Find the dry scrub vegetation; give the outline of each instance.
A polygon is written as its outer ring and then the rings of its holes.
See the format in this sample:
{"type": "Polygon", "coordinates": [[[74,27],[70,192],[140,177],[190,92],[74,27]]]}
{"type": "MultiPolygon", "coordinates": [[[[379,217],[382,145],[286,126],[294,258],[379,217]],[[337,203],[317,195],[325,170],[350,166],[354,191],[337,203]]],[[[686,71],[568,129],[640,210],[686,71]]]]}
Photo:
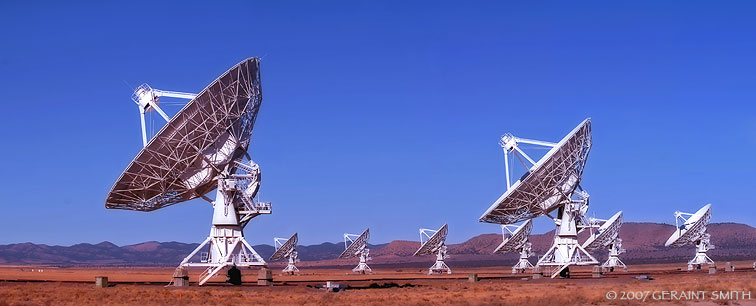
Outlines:
{"type": "MultiPolygon", "coordinates": [[[[417,287],[368,289],[352,289],[336,293],[331,293],[301,285],[265,287],[249,286],[222,286],[192,287],[185,289],[169,289],[159,285],[126,284],[122,283],[110,288],[96,289],[92,283],[48,282],[0,282],[0,305],[185,305],[342,305],[544,305],[623,305],[646,304],[657,302],[650,299],[645,302],[622,300],[606,300],[607,291],[691,291],[723,291],[734,290],[752,292],[753,298],[749,301],[699,301],[705,304],[753,304],[756,300],[756,275],[752,270],[732,273],[719,273],[711,276],[701,272],[695,273],[676,272],[655,274],[655,280],[647,281],[634,280],[628,275],[614,275],[600,279],[585,278],[565,280],[561,279],[523,280],[518,278],[496,279],[485,279],[476,283],[471,283],[464,279],[420,279],[396,281],[400,284],[411,283],[417,287]]],[[[368,282],[349,282],[350,285],[367,287],[368,282]]],[[[686,301],[667,301],[668,304],[684,305],[686,301]]]]}
{"type": "MultiPolygon", "coordinates": [[[[92,284],[51,282],[31,283],[0,282],[0,305],[84,305],[88,304],[111,305],[255,305],[265,304],[286,305],[399,305],[403,304],[416,305],[444,304],[459,305],[585,305],[614,304],[623,305],[640,304],[636,301],[606,300],[605,295],[607,291],[684,290],[744,290],[756,293],[756,280],[753,273],[719,274],[715,276],[709,276],[702,273],[692,274],[665,275],[651,281],[637,281],[626,276],[621,278],[565,280],[486,280],[476,283],[459,280],[417,281],[418,287],[349,290],[336,293],[331,293],[303,286],[256,287],[252,286],[233,287],[221,286],[193,287],[186,289],[169,289],[156,285],[142,285],[120,284],[106,289],[95,289],[92,284]]],[[[720,304],[736,304],[736,301],[716,301],[720,304]]],[[[679,301],[672,304],[684,304],[679,301]]]]}

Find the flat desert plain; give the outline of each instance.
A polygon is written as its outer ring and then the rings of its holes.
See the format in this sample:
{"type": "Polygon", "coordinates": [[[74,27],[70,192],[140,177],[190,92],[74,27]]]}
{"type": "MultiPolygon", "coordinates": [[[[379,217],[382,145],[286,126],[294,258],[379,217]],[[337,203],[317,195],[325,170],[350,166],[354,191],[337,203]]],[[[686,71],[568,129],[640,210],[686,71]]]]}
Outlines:
{"type": "MultiPolygon", "coordinates": [[[[224,277],[218,277],[207,285],[200,287],[195,284],[187,288],[166,288],[174,268],[66,268],[44,267],[0,267],[0,305],[74,305],[95,304],[118,305],[265,305],[423,305],[440,304],[463,305],[598,305],[609,304],[626,305],[639,304],[756,305],[756,273],[749,262],[735,262],[736,272],[725,272],[721,266],[713,276],[704,271],[685,271],[685,264],[632,265],[628,272],[614,272],[605,274],[600,278],[592,278],[590,267],[573,268],[571,279],[532,279],[529,273],[512,275],[507,267],[454,269],[454,274],[427,276],[422,268],[402,269],[377,268],[372,275],[356,275],[348,273],[349,269],[302,269],[302,274],[293,276],[274,275],[274,286],[256,286],[257,270],[243,270],[245,283],[241,286],[223,285],[224,277]],[[329,280],[348,285],[349,289],[338,292],[328,292],[314,287],[329,280]],[[106,288],[94,288],[94,276],[107,276],[112,286],[106,288]],[[476,273],[481,280],[471,283],[467,276],[472,273],[476,273]],[[632,277],[649,274],[653,280],[640,280],[632,277]]],[[[194,283],[200,271],[195,270],[190,273],[194,283]]]]}

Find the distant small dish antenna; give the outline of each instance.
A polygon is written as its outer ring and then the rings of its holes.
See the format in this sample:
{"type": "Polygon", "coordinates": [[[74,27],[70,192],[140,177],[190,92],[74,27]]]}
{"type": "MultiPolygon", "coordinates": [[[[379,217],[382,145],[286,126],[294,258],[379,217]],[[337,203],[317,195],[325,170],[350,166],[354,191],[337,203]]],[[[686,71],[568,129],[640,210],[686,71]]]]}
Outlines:
{"type": "Polygon", "coordinates": [[[710,234],[707,233],[707,226],[711,218],[711,204],[707,204],[700,209],[694,214],[675,211],[676,230],[670,237],[665,244],[665,246],[674,247],[679,247],[692,244],[696,245],[697,251],[695,257],[688,262],[688,270],[693,270],[694,266],[699,270],[703,264],[715,265],[715,262],[706,254],[709,249],[714,249],[714,245],[710,242],[710,234]]]}
{"type": "Polygon", "coordinates": [[[288,258],[288,263],[287,267],[282,270],[283,273],[292,275],[299,272],[299,269],[294,265],[299,261],[298,257],[298,253],[296,250],[296,246],[298,242],[298,237],[296,233],[287,239],[283,238],[274,238],[274,245],[276,250],[269,260],[272,261],[276,261],[286,259],[288,258]]]}
{"type": "Polygon", "coordinates": [[[623,222],[623,213],[620,211],[607,220],[592,218],[590,219],[591,229],[591,236],[583,243],[583,248],[590,250],[609,249],[609,255],[608,260],[601,265],[602,269],[612,271],[616,268],[620,267],[627,271],[626,265],[620,260],[618,256],[626,251],[622,247],[622,240],[619,236],[619,232],[623,222]]]}
{"type": "Polygon", "coordinates": [[[425,229],[419,229],[421,246],[412,256],[420,256],[432,254],[436,253],[436,260],[434,265],[429,268],[429,274],[441,274],[445,272],[448,274],[452,273],[451,269],[445,264],[444,260],[448,257],[445,242],[448,232],[448,227],[446,223],[442,227],[437,230],[425,229]]]}
{"type": "Polygon", "coordinates": [[[512,273],[525,273],[526,269],[532,269],[533,265],[529,261],[529,257],[534,255],[531,251],[532,244],[527,240],[532,230],[532,220],[529,219],[519,225],[501,225],[503,238],[503,242],[494,250],[494,253],[501,253],[516,252],[520,254],[519,261],[512,268],[512,273]]]}
{"type": "Polygon", "coordinates": [[[359,257],[360,261],[359,264],[351,270],[356,273],[364,274],[372,272],[371,268],[367,265],[367,261],[372,259],[369,256],[369,249],[367,249],[367,244],[370,236],[368,228],[362,234],[358,235],[346,233],[344,235],[345,251],[337,258],[343,259],[359,257]]]}

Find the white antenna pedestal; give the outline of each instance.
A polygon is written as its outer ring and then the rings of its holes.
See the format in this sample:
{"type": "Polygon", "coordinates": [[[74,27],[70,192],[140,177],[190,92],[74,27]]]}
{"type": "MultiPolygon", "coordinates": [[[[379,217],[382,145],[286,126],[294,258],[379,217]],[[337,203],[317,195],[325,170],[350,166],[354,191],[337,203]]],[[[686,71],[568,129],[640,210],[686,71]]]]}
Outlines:
{"type": "Polygon", "coordinates": [[[298,262],[298,252],[296,251],[292,251],[289,257],[287,267],[282,270],[283,273],[286,274],[294,275],[295,273],[299,273],[299,269],[295,266],[295,263],[298,262]]]}
{"type": "Polygon", "coordinates": [[[369,256],[369,249],[365,248],[360,253],[360,261],[358,265],[354,268],[352,270],[353,272],[361,274],[371,273],[372,269],[367,265],[367,261],[371,259],[369,256]]]}
{"type": "Polygon", "coordinates": [[[447,257],[447,248],[445,245],[437,249],[439,250],[437,252],[436,260],[433,266],[429,268],[429,275],[436,274],[441,274],[445,273],[450,274],[452,273],[451,269],[446,265],[444,261],[447,257]]]}
{"type": "Polygon", "coordinates": [[[665,246],[678,247],[692,244],[696,244],[696,254],[694,258],[688,262],[688,270],[700,269],[703,264],[715,265],[714,261],[706,254],[709,249],[713,249],[714,247],[710,240],[711,236],[707,232],[707,226],[712,216],[711,204],[706,204],[694,214],[677,211],[675,213],[675,221],[676,231],[670,237],[665,244],[665,246]]]}
{"type": "Polygon", "coordinates": [[[366,229],[361,235],[357,235],[346,233],[343,235],[344,239],[345,249],[338,258],[341,259],[353,258],[359,256],[360,261],[356,267],[352,269],[353,272],[363,274],[372,272],[372,269],[367,265],[367,261],[372,259],[369,256],[369,250],[367,247],[370,234],[369,233],[369,229],[366,229]]]}
{"type": "Polygon", "coordinates": [[[702,265],[715,265],[715,262],[706,254],[709,249],[714,249],[714,245],[710,241],[710,234],[704,233],[701,240],[698,241],[696,245],[697,252],[694,258],[688,262],[688,270],[700,269],[702,265]]]}
{"type": "Polygon", "coordinates": [[[525,269],[531,269],[534,267],[529,261],[529,257],[532,255],[531,252],[532,243],[528,242],[523,245],[523,246],[520,250],[520,256],[519,260],[516,265],[512,266],[512,274],[521,273],[525,273],[525,269]]]}
{"type": "Polygon", "coordinates": [[[601,265],[602,269],[612,271],[616,268],[622,267],[623,271],[627,271],[627,266],[619,259],[619,255],[625,252],[621,245],[621,238],[617,238],[612,244],[609,249],[609,256],[606,262],[601,265]]]}
{"type": "MultiPolygon", "coordinates": [[[[271,203],[256,202],[251,199],[237,206],[234,202],[234,195],[240,193],[244,187],[239,185],[234,178],[218,179],[216,198],[214,202],[213,225],[208,238],[202,243],[182,261],[179,267],[202,267],[207,269],[199,275],[199,285],[203,285],[225,268],[233,266],[240,267],[265,266],[266,262],[252,247],[244,238],[243,228],[250,219],[261,214],[271,214],[271,203]],[[200,262],[191,262],[191,258],[206,246],[209,246],[209,252],[202,252],[200,262]]],[[[253,184],[259,183],[259,176],[253,180],[253,184]]],[[[250,162],[256,168],[256,164],[250,162]]]]}
{"type": "Polygon", "coordinates": [[[557,226],[557,235],[555,236],[553,245],[541,258],[535,266],[540,266],[555,267],[550,278],[554,278],[571,265],[596,265],[600,263],[578,243],[577,236],[578,220],[582,219],[585,211],[583,205],[587,205],[587,194],[583,193],[577,193],[583,200],[572,200],[564,205],[560,210],[561,214],[560,219],[556,220],[557,226]]]}
{"type": "Polygon", "coordinates": [[[421,256],[433,254],[435,253],[436,259],[434,265],[429,268],[428,273],[429,275],[446,273],[451,274],[451,270],[444,261],[447,257],[447,246],[445,245],[445,241],[448,234],[448,224],[444,224],[437,230],[427,229],[423,228],[419,229],[420,239],[420,248],[412,256],[421,256]]]}
{"type": "Polygon", "coordinates": [[[291,237],[287,239],[281,238],[274,238],[274,248],[276,249],[269,259],[271,261],[275,261],[284,259],[288,259],[288,264],[282,271],[283,274],[293,275],[299,271],[295,264],[299,262],[298,255],[296,248],[298,241],[298,233],[294,233],[291,237]]]}

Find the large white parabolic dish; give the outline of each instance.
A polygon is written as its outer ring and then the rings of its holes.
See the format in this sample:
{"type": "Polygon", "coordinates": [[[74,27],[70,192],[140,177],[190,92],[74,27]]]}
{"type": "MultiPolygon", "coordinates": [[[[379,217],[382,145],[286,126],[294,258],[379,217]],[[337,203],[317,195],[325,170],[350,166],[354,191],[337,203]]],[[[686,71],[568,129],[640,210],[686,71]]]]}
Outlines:
{"type": "Polygon", "coordinates": [[[548,213],[567,200],[576,188],[581,178],[591,146],[591,120],[587,118],[575,128],[535,164],[524,178],[516,182],[498,199],[491,206],[480,218],[478,221],[499,224],[512,224],[537,217],[548,213]]]}
{"type": "Polygon", "coordinates": [[[279,248],[271,256],[269,260],[273,261],[285,259],[289,257],[289,253],[295,248],[298,242],[298,233],[295,233],[279,248]]]}
{"type": "Polygon", "coordinates": [[[520,252],[520,248],[526,243],[531,232],[533,227],[532,220],[529,219],[522,224],[505,240],[495,249],[493,253],[520,252]]]}
{"type": "Polygon", "coordinates": [[[448,227],[446,223],[442,227],[420,246],[420,247],[412,256],[418,256],[432,254],[436,252],[440,247],[444,245],[448,232],[448,227]]]}
{"type": "Polygon", "coordinates": [[[708,224],[711,218],[711,204],[707,204],[700,209],[689,218],[683,225],[676,229],[666,242],[664,246],[678,247],[693,244],[705,233],[707,224],[708,224]]]}
{"type": "Polygon", "coordinates": [[[235,65],[210,84],[182,108],[147,144],[127,167],[113,186],[106,199],[105,208],[144,211],[152,211],[160,208],[200,197],[216,188],[216,177],[225,167],[242,158],[248,148],[254,124],[261,104],[262,98],[259,64],[259,58],[249,58],[235,65]]]}
{"type": "Polygon", "coordinates": [[[591,250],[601,249],[606,247],[615,241],[619,234],[620,229],[623,222],[623,212],[619,211],[609,219],[601,225],[595,234],[590,236],[584,243],[582,246],[586,249],[591,250]]]}
{"type": "Polygon", "coordinates": [[[360,256],[360,253],[358,251],[366,246],[369,239],[369,227],[356,239],[352,242],[338,258],[343,259],[351,258],[360,256]]]}

